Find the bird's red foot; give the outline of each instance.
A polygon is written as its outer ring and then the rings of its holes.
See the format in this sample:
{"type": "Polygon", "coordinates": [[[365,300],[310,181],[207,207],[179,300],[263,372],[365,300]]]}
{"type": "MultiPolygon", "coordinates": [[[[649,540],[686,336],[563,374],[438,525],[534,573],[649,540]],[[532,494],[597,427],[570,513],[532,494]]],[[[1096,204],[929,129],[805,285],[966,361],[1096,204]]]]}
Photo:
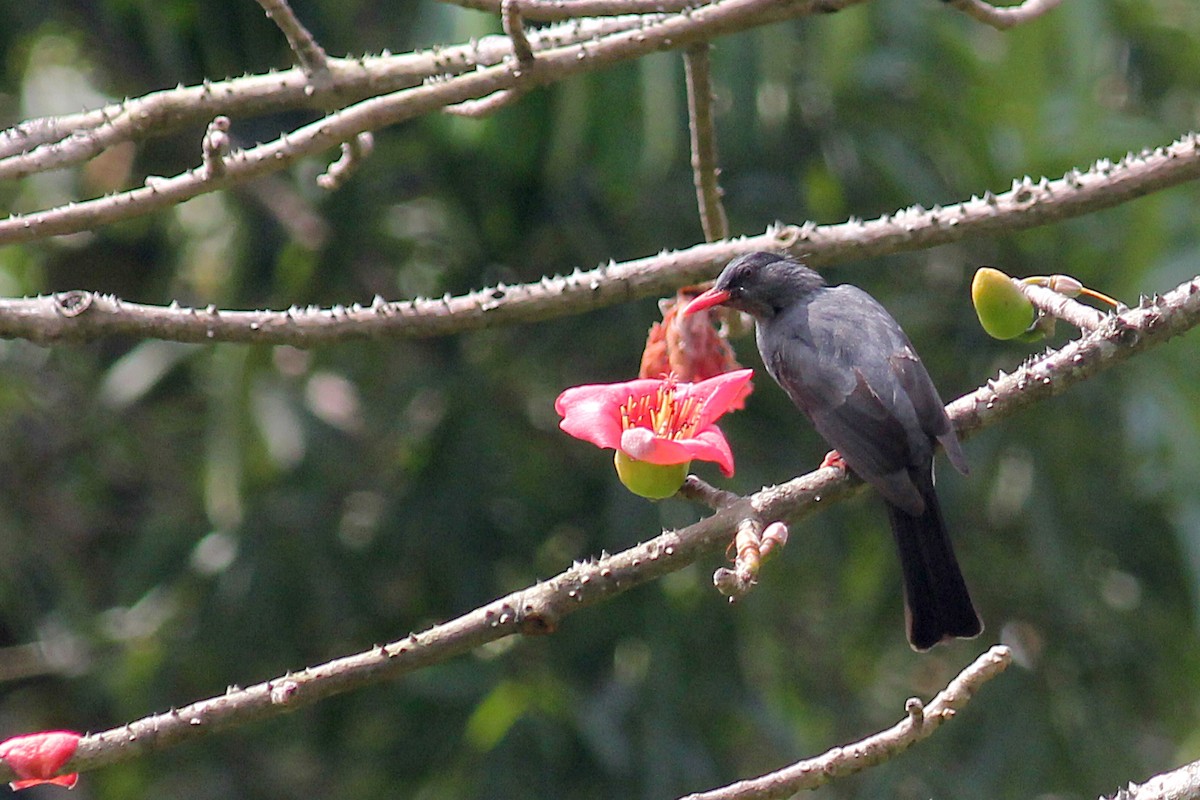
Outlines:
{"type": "Polygon", "coordinates": [[[848,469],[845,462],[837,450],[830,450],[825,456],[819,468],[832,467],[844,470],[848,469]]]}

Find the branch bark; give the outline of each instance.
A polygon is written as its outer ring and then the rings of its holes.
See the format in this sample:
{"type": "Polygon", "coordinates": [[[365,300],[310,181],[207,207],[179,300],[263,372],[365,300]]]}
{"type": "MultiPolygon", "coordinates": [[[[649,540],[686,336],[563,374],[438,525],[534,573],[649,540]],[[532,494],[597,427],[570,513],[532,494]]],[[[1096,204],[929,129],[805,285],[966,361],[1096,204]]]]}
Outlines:
{"type": "MultiPolygon", "coordinates": [[[[523,0],[521,6],[523,15],[532,20],[543,21],[560,21],[585,17],[676,13],[704,4],[695,0],[523,0]]],[[[495,13],[501,13],[502,0],[447,0],[462,7],[495,13]]]]}
{"type": "Polygon", "coordinates": [[[329,80],[330,74],[327,54],[295,14],[286,0],[256,0],[266,14],[284,34],[300,66],[315,84],[329,80]]]}
{"type": "Polygon", "coordinates": [[[710,64],[710,46],[707,41],[688,47],[684,55],[691,150],[691,161],[702,227],[706,241],[711,242],[729,237],[729,224],[722,200],[713,113],[713,94],[710,64]]]}
{"type": "Polygon", "coordinates": [[[1039,17],[1061,4],[1062,0],[1025,0],[1016,6],[995,7],[982,0],[946,0],[952,6],[978,21],[1001,30],[1005,30],[1030,21],[1039,17]]]}
{"type": "Polygon", "coordinates": [[[1140,785],[1132,783],[1109,798],[1101,798],[1101,800],[1197,800],[1200,796],[1200,761],[1196,761],[1174,770],[1154,777],[1140,785]]]}
{"type": "Polygon", "coordinates": [[[1103,324],[1106,317],[1105,313],[1077,301],[1070,297],[1045,287],[1014,281],[1015,285],[1037,309],[1056,318],[1061,319],[1084,331],[1093,330],[1103,324]]]}

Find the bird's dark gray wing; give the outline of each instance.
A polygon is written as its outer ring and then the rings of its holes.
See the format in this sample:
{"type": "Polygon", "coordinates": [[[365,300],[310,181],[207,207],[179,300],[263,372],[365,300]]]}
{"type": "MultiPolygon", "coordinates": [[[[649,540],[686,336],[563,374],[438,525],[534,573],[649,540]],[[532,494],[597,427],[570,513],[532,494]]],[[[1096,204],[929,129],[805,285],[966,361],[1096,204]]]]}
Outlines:
{"type": "Polygon", "coordinates": [[[968,463],[940,396],[927,371],[910,344],[905,351],[891,356],[892,368],[914,409],[921,427],[925,434],[941,443],[952,465],[962,474],[966,475],[969,471],[968,463]]]}
{"type": "Polygon", "coordinates": [[[852,286],[839,286],[821,292],[810,302],[797,305],[762,328],[759,342],[765,365],[830,446],[838,451],[851,469],[893,503],[916,515],[923,513],[924,501],[909,471],[931,469],[934,439],[952,433],[933,384],[899,325],[872,297],[852,286]]]}

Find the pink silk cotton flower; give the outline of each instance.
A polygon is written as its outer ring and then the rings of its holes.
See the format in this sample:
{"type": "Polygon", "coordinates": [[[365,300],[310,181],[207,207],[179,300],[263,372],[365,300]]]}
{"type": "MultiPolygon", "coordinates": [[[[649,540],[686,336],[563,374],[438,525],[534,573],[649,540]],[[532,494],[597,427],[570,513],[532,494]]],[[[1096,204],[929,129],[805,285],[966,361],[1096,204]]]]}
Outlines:
{"type": "Polygon", "coordinates": [[[0,757],[17,775],[19,779],[9,783],[14,790],[47,783],[72,788],[78,780],[78,773],[56,774],[75,752],[81,735],[70,731],[48,731],[12,737],[0,743],[0,757]]]}
{"type": "Polygon", "coordinates": [[[616,450],[635,460],[658,465],[686,464],[695,459],[716,462],[727,477],[734,473],[733,457],[728,443],[714,422],[741,399],[754,370],[744,369],[718,375],[696,383],[680,383],[672,379],[639,379],[621,383],[586,385],[567,389],[557,399],[555,408],[563,418],[559,426],[568,434],[603,448],[616,450]]]}

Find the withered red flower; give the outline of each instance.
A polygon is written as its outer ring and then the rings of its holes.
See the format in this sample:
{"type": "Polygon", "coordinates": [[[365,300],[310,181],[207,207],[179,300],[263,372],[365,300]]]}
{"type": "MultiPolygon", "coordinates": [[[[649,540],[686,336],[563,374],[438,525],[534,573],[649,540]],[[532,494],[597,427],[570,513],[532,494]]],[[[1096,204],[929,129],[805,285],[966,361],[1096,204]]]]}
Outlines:
{"type": "Polygon", "coordinates": [[[0,758],[20,777],[9,785],[15,790],[46,783],[72,788],[78,780],[78,773],[56,774],[75,752],[82,735],[69,731],[48,731],[12,737],[0,743],[0,758]]]}
{"type": "Polygon", "coordinates": [[[586,385],[567,389],[557,399],[555,408],[563,418],[559,426],[569,434],[607,449],[613,449],[637,461],[660,465],[686,464],[695,459],[716,462],[726,476],[732,476],[734,469],[732,452],[724,436],[714,423],[740,399],[753,370],[745,369],[718,375],[696,383],[684,383],[671,379],[639,379],[621,383],[586,385]]]}
{"type": "MultiPolygon", "coordinates": [[[[659,304],[663,317],[662,321],[653,324],[648,334],[639,369],[639,378],[662,378],[673,374],[679,381],[693,382],[741,369],[723,328],[715,328],[707,312],[683,317],[679,311],[700,293],[699,287],[687,287],[679,290],[674,298],[661,300],[659,304]]],[[[738,400],[731,406],[731,410],[740,410],[753,385],[747,382],[738,400]]]]}

